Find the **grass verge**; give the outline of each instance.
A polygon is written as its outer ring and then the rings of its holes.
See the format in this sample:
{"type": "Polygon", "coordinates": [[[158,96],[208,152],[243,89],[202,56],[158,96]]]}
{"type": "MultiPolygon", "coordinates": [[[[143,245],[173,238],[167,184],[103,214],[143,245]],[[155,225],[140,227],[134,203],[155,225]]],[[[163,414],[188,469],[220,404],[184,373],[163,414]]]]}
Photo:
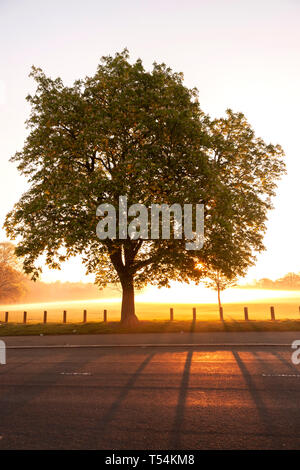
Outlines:
{"type": "Polygon", "coordinates": [[[77,334],[115,334],[138,333],[168,333],[191,332],[213,332],[272,331],[300,331],[300,320],[257,321],[198,321],[194,323],[190,321],[140,321],[139,325],[133,328],[125,328],[118,322],[102,322],[98,323],[94,322],[82,324],[78,323],[71,323],[65,324],[51,323],[47,324],[37,323],[36,324],[0,323],[0,337],[9,336],[44,335],[77,334]]]}

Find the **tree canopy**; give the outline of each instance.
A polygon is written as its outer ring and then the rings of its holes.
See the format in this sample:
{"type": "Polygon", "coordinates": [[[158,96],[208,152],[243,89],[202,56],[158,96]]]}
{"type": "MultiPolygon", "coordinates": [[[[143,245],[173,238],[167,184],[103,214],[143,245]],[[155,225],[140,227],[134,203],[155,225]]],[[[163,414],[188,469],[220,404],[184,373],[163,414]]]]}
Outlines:
{"type": "Polygon", "coordinates": [[[19,239],[17,254],[24,257],[24,269],[36,278],[41,270],[36,261],[44,253],[49,267],[58,268],[61,262],[74,255],[80,254],[88,272],[96,274],[96,283],[100,286],[120,281],[123,291],[121,320],[130,324],[136,321],[134,306],[134,287],[141,287],[149,283],[160,286],[167,285],[173,279],[185,282],[200,280],[205,274],[205,266],[220,270],[226,275],[243,274],[249,264],[253,263],[256,251],[261,251],[267,211],[271,206],[270,198],[274,195],[277,180],[284,171],[283,152],[279,146],[268,145],[258,139],[242,114],[228,110],[225,118],[213,121],[201,110],[196,89],[189,89],[184,86],[182,74],[174,72],[164,64],[154,63],[151,71],[146,71],[140,59],[131,65],[127,49],[113,56],[103,57],[94,76],[75,81],[73,86],[66,87],[60,78],[52,79],[46,76],[41,69],[33,68],[31,73],[37,84],[36,94],[27,97],[32,109],[27,124],[30,131],[22,150],[11,159],[18,163],[18,169],[29,179],[30,187],[6,218],[5,226],[8,234],[19,239]],[[118,206],[119,197],[126,195],[129,204],[204,204],[205,235],[203,249],[187,252],[184,240],[171,239],[125,240],[99,240],[96,235],[96,210],[99,204],[108,203],[118,206]],[[196,266],[200,263],[204,268],[199,270],[196,266]]]}

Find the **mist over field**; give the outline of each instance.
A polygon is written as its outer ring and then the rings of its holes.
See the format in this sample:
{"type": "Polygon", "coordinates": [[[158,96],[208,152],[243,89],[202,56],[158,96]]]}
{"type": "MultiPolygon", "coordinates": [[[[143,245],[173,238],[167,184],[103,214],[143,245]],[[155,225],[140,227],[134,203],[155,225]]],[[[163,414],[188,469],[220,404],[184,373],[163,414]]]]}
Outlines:
{"type": "MultiPolygon", "coordinates": [[[[119,321],[121,302],[121,295],[116,289],[107,288],[100,291],[94,284],[68,283],[54,283],[42,285],[43,289],[29,295],[26,301],[0,305],[0,322],[4,321],[6,311],[9,311],[9,318],[10,322],[22,323],[23,319],[23,311],[28,311],[27,322],[32,323],[42,322],[44,309],[48,312],[48,322],[62,322],[64,309],[67,311],[67,322],[82,322],[83,316],[83,310],[87,310],[87,321],[96,322],[102,322],[104,308],[108,313],[108,321],[119,321]]],[[[192,308],[196,307],[198,321],[219,320],[219,311],[215,292],[201,287],[188,286],[178,292],[174,286],[170,289],[160,289],[150,288],[138,293],[136,297],[136,312],[141,320],[169,320],[171,306],[174,310],[174,320],[192,320],[192,308]]],[[[224,320],[235,321],[244,319],[244,307],[248,306],[250,320],[270,320],[270,305],[275,306],[276,319],[299,319],[300,291],[232,288],[223,293],[224,320]]]]}
{"type": "Polygon", "coordinates": [[[27,281],[26,283],[25,292],[18,302],[23,303],[46,302],[54,302],[64,300],[81,300],[109,298],[115,298],[120,296],[120,292],[117,287],[114,286],[101,289],[93,283],[73,282],[61,282],[59,281],[50,283],[27,281]]]}

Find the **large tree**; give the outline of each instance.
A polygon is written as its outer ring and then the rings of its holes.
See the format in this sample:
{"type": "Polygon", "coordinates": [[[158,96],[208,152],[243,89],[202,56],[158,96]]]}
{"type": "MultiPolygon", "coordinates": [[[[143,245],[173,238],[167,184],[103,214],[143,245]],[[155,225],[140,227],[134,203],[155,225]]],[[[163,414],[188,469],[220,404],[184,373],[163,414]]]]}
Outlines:
{"type": "Polygon", "coordinates": [[[207,238],[205,250],[210,253],[205,262],[201,264],[202,257],[199,258],[200,275],[213,279],[213,283],[219,282],[230,285],[233,280],[246,274],[248,267],[255,263],[257,254],[265,249],[263,242],[266,226],[268,211],[273,208],[272,198],[275,194],[277,181],[285,171],[285,166],[282,159],[284,150],[278,145],[266,144],[262,139],[258,138],[242,113],[235,113],[228,108],[225,118],[210,120],[207,131],[210,137],[209,150],[210,162],[215,172],[219,177],[225,190],[226,203],[222,211],[214,209],[214,215],[218,222],[213,224],[213,231],[207,238]],[[219,223],[220,216],[224,222],[219,223]]]}
{"type": "MultiPolygon", "coordinates": [[[[154,64],[151,71],[146,71],[140,59],[131,64],[126,50],[121,53],[103,58],[94,76],[76,81],[72,87],[65,87],[60,77],[54,80],[48,77],[39,69],[33,68],[32,75],[38,84],[35,95],[26,97],[33,108],[28,123],[30,132],[22,151],[17,153],[12,160],[18,162],[18,169],[29,178],[30,187],[7,217],[5,225],[9,235],[19,239],[17,253],[24,258],[24,269],[36,279],[41,269],[35,264],[41,254],[46,254],[46,263],[55,269],[69,257],[80,253],[88,271],[96,274],[96,281],[99,286],[117,282],[121,282],[123,294],[121,320],[129,325],[136,322],[134,306],[134,288],[150,283],[160,286],[168,285],[171,278],[186,282],[192,279],[197,281],[204,274],[194,266],[199,262],[230,272],[247,263],[250,258],[251,244],[258,250],[262,248],[259,238],[252,236],[246,249],[238,250],[235,244],[239,242],[237,227],[243,216],[236,220],[236,210],[244,214],[243,237],[250,225],[262,222],[250,203],[232,189],[233,176],[226,175],[226,161],[217,156],[221,149],[229,162],[228,173],[234,172],[234,161],[238,159],[250,159],[250,166],[259,163],[259,159],[270,161],[268,179],[272,188],[283,170],[280,147],[263,148],[256,160],[245,151],[243,156],[236,155],[235,148],[226,147],[228,140],[224,132],[219,136],[220,122],[210,120],[200,109],[196,90],[187,89],[183,84],[183,74],[174,73],[163,64],[154,64]],[[189,204],[203,203],[205,208],[205,241],[202,250],[186,251],[185,240],[175,239],[174,235],[168,240],[119,239],[117,230],[116,239],[99,240],[96,235],[96,209],[100,203],[109,203],[118,206],[120,196],[127,196],[128,204],[189,204]]],[[[241,184],[249,176],[240,172],[241,184]]],[[[263,204],[265,211],[268,203],[261,199],[257,204],[263,204]]],[[[270,192],[266,185],[262,190],[264,194],[270,192]]]]}
{"type": "MultiPolygon", "coordinates": [[[[237,284],[237,278],[245,275],[249,266],[253,265],[256,260],[256,254],[264,250],[263,238],[266,230],[266,223],[268,211],[272,208],[272,198],[275,194],[276,182],[285,171],[285,167],[282,160],[283,152],[279,145],[266,144],[262,139],[258,138],[242,113],[235,113],[228,108],[225,117],[209,121],[208,132],[211,140],[209,145],[210,161],[226,190],[227,203],[220,217],[227,219],[222,223],[213,224],[213,233],[207,238],[206,251],[211,243],[210,258],[206,257],[206,262],[202,264],[200,256],[198,266],[200,275],[204,277],[204,283],[218,292],[219,311],[221,307],[220,291],[237,284]]],[[[218,218],[221,211],[216,211],[218,218]]]]}
{"type": "Polygon", "coordinates": [[[242,113],[235,113],[229,109],[224,118],[214,120],[210,122],[209,131],[211,139],[210,147],[211,155],[211,162],[226,188],[226,196],[229,201],[227,205],[228,211],[226,215],[226,229],[222,232],[216,229],[215,234],[219,242],[218,254],[221,249],[228,262],[228,266],[226,274],[243,275],[248,267],[255,262],[255,253],[264,250],[263,239],[266,229],[267,214],[272,207],[272,198],[275,194],[277,181],[286,170],[282,159],[284,150],[278,145],[266,144],[262,139],[258,138],[242,113]]]}

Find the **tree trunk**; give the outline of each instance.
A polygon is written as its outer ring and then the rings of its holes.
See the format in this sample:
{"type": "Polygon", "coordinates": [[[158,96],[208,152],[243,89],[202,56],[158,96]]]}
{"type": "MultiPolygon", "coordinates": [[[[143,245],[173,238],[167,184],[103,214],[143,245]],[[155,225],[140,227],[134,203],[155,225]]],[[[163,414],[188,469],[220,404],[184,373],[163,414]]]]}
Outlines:
{"type": "Polygon", "coordinates": [[[219,312],[221,315],[221,309],[222,305],[221,304],[220,293],[220,289],[218,286],[217,290],[218,294],[218,298],[219,312]]]}
{"type": "Polygon", "coordinates": [[[134,283],[133,278],[128,277],[121,282],[122,286],[122,298],[121,317],[121,321],[122,325],[131,327],[137,325],[139,321],[135,313],[134,287],[134,283]]]}

